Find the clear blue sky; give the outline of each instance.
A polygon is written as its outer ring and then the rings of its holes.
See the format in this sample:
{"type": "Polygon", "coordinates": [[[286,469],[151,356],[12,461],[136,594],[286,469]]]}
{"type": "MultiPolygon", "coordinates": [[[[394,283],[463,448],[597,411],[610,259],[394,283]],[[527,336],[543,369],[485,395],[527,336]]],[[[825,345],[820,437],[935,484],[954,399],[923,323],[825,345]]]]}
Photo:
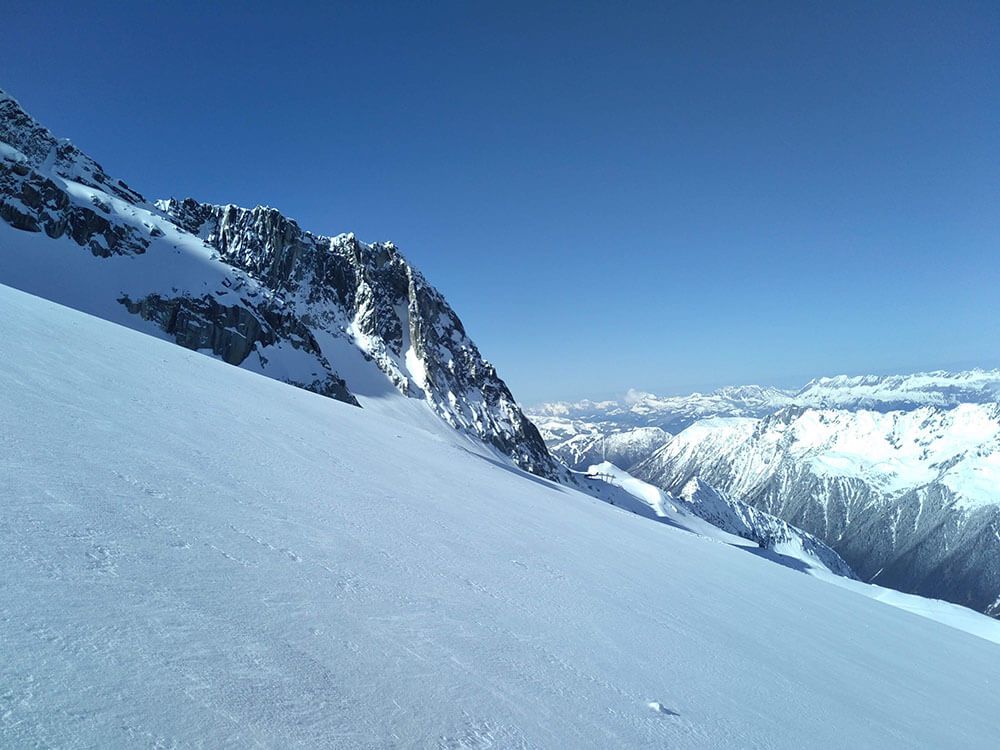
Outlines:
{"type": "Polygon", "coordinates": [[[1000,365],[1000,3],[688,3],[684,4],[376,3],[202,8],[200,3],[15,3],[3,11],[0,81],[29,111],[150,197],[191,196],[208,201],[274,205],[318,233],[353,231],[364,240],[392,239],[448,298],[521,401],[615,395],[631,387],[670,393],[750,381],[793,386],[815,375],[1000,365]]]}

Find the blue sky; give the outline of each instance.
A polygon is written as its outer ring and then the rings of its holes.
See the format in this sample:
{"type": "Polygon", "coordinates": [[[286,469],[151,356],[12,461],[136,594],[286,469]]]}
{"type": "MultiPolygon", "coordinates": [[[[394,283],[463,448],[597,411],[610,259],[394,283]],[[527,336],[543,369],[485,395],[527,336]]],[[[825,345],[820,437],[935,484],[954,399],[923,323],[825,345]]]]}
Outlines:
{"type": "Polygon", "coordinates": [[[814,375],[1000,365],[1000,5],[993,3],[649,3],[612,4],[358,3],[316,7],[163,3],[50,4],[38,2],[5,9],[0,84],[56,133],[69,138],[148,196],[273,205],[318,233],[353,231],[363,240],[393,239],[446,295],[520,400],[614,396],[632,387],[666,393],[751,382],[796,386],[814,375]]]}

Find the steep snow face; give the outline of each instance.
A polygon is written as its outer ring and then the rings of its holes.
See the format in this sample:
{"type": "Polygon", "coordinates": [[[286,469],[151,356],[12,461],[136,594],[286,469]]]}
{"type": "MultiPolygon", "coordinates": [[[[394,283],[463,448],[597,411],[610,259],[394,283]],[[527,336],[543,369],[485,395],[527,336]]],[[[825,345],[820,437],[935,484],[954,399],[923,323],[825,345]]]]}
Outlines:
{"type": "Polygon", "coordinates": [[[819,568],[839,576],[854,578],[854,573],[836,552],[814,536],[794,527],[778,518],[729,497],[696,479],[692,479],[681,490],[679,498],[692,512],[719,528],[746,539],[756,542],[760,548],[804,562],[811,568],[819,568]]]}
{"type": "Polygon", "coordinates": [[[925,407],[908,412],[850,412],[792,407],[761,420],[743,419],[704,420],[683,431],[633,471],[641,478],[675,493],[694,477],[817,535],[838,551],[863,578],[909,591],[954,601],[988,612],[1000,593],[1000,407],[996,404],[965,404],[949,409],[925,407]]]}
{"type": "Polygon", "coordinates": [[[994,747],[996,739],[995,681],[1000,669],[1000,647],[761,559],[758,555],[643,519],[518,470],[450,429],[430,432],[275,381],[0,286],[0,443],[0,586],[0,640],[4,645],[4,710],[0,715],[0,746],[413,747],[994,747]]]}
{"type": "Polygon", "coordinates": [[[484,360],[445,299],[407,262],[392,243],[365,244],[350,235],[327,237],[306,232],[274,209],[204,205],[191,200],[150,203],[66,141],[57,140],[7,96],[0,94],[0,281],[218,357],[234,364],[351,404],[411,417],[421,423],[427,409],[452,427],[485,442],[530,471],[553,477],[557,471],[536,428],[527,420],[491,364],[484,360]]]}
{"type": "MultiPolygon", "coordinates": [[[[611,494],[606,498],[614,504],[636,513],[679,527],[714,540],[741,547],[748,547],[766,557],[782,564],[810,571],[819,571],[851,579],[855,577],[849,566],[833,550],[816,538],[767,513],[730,498],[694,478],[675,496],[635,477],[607,461],[588,467],[588,477],[620,489],[640,502],[640,506],[624,501],[620,495],[611,494]]],[[[595,496],[603,498],[601,492],[594,492],[595,496]]]]}

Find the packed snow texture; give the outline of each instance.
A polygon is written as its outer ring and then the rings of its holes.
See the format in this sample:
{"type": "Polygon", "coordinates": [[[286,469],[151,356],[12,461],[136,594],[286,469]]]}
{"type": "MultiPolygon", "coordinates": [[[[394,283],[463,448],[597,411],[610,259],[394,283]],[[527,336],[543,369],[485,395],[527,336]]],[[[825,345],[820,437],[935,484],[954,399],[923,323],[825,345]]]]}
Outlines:
{"type": "Polygon", "coordinates": [[[426,430],[310,393],[0,286],[0,446],[0,639],[4,651],[0,745],[7,747],[249,747],[789,747],[995,747],[998,728],[996,693],[1000,649],[993,643],[846,591],[730,546],[650,521],[528,474],[432,418],[426,430]]]}
{"type": "Polygon", "coordinates": [[[965,631],[1000,644],[1000,624],[971,609],[945,601],[905,593],[870,583],[860,582],[839,555],[814,536],[752,506],[734,499],[696,479],[690,479],[675,496],[635,477],[608,462],[590,467],[589,475],[622,490],[637,501],[630,503],[618,494],[602,498],[628,510],[675,526],[717,541],[744,548],[774,562],[801,570],[828,582],[871,598],[965,631]]]}

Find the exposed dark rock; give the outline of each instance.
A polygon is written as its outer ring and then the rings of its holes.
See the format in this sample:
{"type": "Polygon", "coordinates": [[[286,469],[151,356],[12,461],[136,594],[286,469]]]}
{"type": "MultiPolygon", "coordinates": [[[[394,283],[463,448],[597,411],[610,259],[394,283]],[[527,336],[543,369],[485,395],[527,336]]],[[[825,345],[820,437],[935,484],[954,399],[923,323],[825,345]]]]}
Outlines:
{"type": "Polygon", "coordinates": [[[34,232],[44,231],[51,239],[68,235],[79,245],[88,249],[94,256],[107,257],[113,255],[144,253],[150,242],[128,225],[117,223],[98,212],[102,210],[98,204],[85,205],[75,202],[62,186],[53,179],[21,164],[0,160],[0,217],[16,228],[34,232]]]}
{"type": "Polygon", "coordinates": [[[135,301],[124,295],[119,301],[132,313],[157,324],[180,345],[193,350],[210,350],[229,364],[240,365],[253,353],[263,356],[262,349],[284,341],[296,348],[302,348],[314,355],[325,369],[314,380],[306,382],[288,381],[295,385],[355,405],[357,401],[323,357],[311,333],[295,318],[273,311],[269,314],[252,312],[249,306],[226,306],[207,295],[201,298],[186,296],[167,298],[154,294],[135,301]]]}
{"type": "Polygon", "coordinates": [[[43,167],[50,171],[94,188],[131,203],[145,203],[143,196],[130,188],[122,181],[109,177],[99,165],[67,140],[55,138],[50,131],[27,114],[14,99],[0,91],[0,141],[19,151],[28,166],[37,169],[43,167]]]}

